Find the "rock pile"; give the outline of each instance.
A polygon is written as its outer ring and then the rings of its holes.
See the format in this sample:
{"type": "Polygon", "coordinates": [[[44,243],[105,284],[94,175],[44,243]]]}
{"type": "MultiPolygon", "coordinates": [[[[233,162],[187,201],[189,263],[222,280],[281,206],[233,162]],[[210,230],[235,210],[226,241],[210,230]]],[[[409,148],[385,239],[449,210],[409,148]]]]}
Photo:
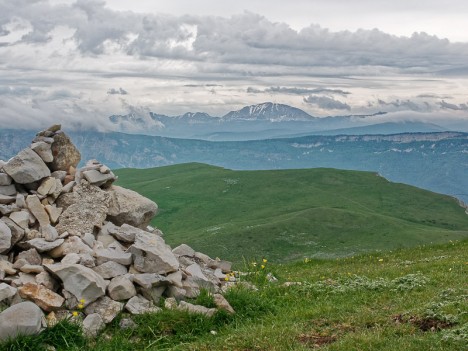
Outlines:
{"type": "MultiPolygon", "coordinates": [[[[147,226],[158,210],[155,203],[133,191],[112,184],[117,178],[110,169],[95,160],[89,161],[84,168],[76,169],[82,156],[58,124],[37,134],[31,145],[6,162],[0,160],[0,305],[8,308],[0,314],[0,340],[22,333],[35,333],[41,329],[41,320],[46,312],[48,321],[52,322],[73,312],[86,316],[83,322],[84,329],[92,334],[111,321],[122,309],[134,314],[160,310],[158,306],[161,296],[167,297],[166,306],[211,315],[215,310],[204,309],[181,300],[196,297],[203,287],[217,294],[230,275],[231,265],[228,261],[215,260],[184,245],[172,249],[164,242],[161,231],[147,226]]],[[[221,294],[214,298],[219,307],[233,312],[221,294]]]]}

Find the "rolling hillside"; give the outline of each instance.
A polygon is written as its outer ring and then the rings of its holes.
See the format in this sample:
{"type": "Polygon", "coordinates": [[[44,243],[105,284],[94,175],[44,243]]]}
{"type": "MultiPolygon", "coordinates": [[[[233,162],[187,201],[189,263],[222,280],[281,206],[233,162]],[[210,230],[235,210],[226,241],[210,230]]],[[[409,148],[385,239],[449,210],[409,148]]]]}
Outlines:
{"type": "Polygon", "coordinates": [[[214,257],[218,256],[238,262],[245,258],[266,257],[275,261],[289,261],[309,257],[323,258],[354,255],[362,252],[409,247],[427,243],[445,242],[468,237],[468,216],[453,198],[437,194],[407,185],[392,183],[374,173],[328,169],[278,170],[272,171],[234,171],[202,164],[193,163],[142,170],[128,169],[118,170],[119,184],[135,190],[157,202],[161,211],[152,223],[165,233],[167,242],[173,246],[183,242],[214,257]]]}

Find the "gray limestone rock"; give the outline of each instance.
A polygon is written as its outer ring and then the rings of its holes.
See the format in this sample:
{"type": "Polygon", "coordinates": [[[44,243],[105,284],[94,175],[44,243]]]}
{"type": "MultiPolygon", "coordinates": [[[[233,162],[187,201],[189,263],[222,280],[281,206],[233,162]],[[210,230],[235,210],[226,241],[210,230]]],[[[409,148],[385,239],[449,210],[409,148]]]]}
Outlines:
{"type": "Polygon", "coordinates": [[[116,179],[116,177],[112,172],[108,173],[102,173],[97,170],[88,170],[82,172],[83,177],[91,184],[101,187],[101,186],[106,187],[110,186],[116,179]]]}
{"type": "Polygon", "coordinates": [[[127,300],[131,298],[136,295],[136,290],[133,284],[128,277],[124,276],[119,276],[114,278],[113,278],[108,286],[108,293],[111,298],[116,301],[127,300]]]}
{"type": "Polygon", "coordinates": [[[133,282],[144,288],[149,289],[152,287],[168,286],[169,282],[167,278],[159,274],[153,273],[145,273],[141,274],[134,274],[133,277],[133,282]]]}
{"type": "Polygon", "coordinates": [[[16,201],[16,197],[15,196],[11,196],[1,195],[0,193],[0,204],[5,205],[11,204],[15,202],[16,201]]]}
{"type": "Polygon", "coordinates": [[[224,310],[231,314],[234,314],[235,312],[231,305],[229,303],[222,294],[214,294],[213,296],[214,302],[219,309],[224,310]]]}
{"type": "Polygon", "coordinates": [[[127,224],[144,229],[156,214],[158,209],[157,205],[152,201],[131,190],[114,185],[109,189],[109,193],[111,196],[110,205],[107,219],[117,225],[127,224]]]}
{"type": "Polygon", "coordinates": [[[217,310],[214,308],[207,308],[203,306],[199,305],[195,305],[188,303],[184,301],[180,301],[179,305],[177,308],[180,310],[187,311],[190,313],[196,313],[205,315],[209,317],[213,316],[216,312],[217,310]]]}
{"type": "Polygon", "coordinates": [[[11,230],[3,221],[0,221],[0,253],[2,253],[8,251],[11,247],[11,241],[12,237],[11,230]]]}
{"type": "Polygon", "coordinates": [[[16,192],[16,188],[14,184],[10,184],[12,185],[0,186],[0,193],[1,195],[10,196],[16,196],[17,190],[16,192]]]}
{"type": "Polygon", "coordinates": [[[45,226],[40,228],[41,233],[43,237],[46,241],[52,242],[56,240],[57,240],[58,236],[59,236],[57,231],[54,227],[49,224],[45,226]]]}
{"type": "Polygon", "coordinates": [[[46,196],[53,193],[55,191],[56,187],[56,179],[52,177],[48,177],[43,180],[42,180],[41,184],[37,190],[37,192],[39,195],[46,196]]]}
{"type": "Polygon", "coordinates": [[[29,227],[30,215],[29,211],[25,210],[20,210],[22,211],[17,211],[10,214],[9,218],[17,224],[17,225],[23,229],[27,229],[29,227]]]}
{"type": "Polygon", "coordinates": [[[100,265],[106,262],[111,261],[127,266],[132,263],[132,254],[116,249],[112,249],[99,249],[95,250],[95,255],[97,260],[97,264],[100,265]]]}
{"type": "Polygon", "coordinates": [[[195,250],[194,250],[189,246],[185,244],[181,244],[172,250],[173,253],[178,256],[186,256],[193,257],[195,254],[195,250]]]}
{"type": "Polygon", "coordinates": [[[32,248],[31,249],[23,251],[18,254],[17,259],[25,259],[29,264],[34,265],[41,265],[42,263],[42,259],[36,249],[32,248]]]}
{"type": "Polygon", "coordinates": [[[50,143],[49,143],[42,141],[38,141],[31,144],[31,149],[37,153],[41,158],[44,162],[49,163],[53,161],[53,157],[50,143]]]}
{"type": "Polygon", "coordinates": [[[125,308],[127,310],[132,314],[140,314],[150,312],[157,312],[162,310],[159,308],[154,306],[152,302],[144,298],[143,296],[138,295],[133,297],[126,303],[125,308]]]}
{"type": "Polygon", "coordinates": [[[25,232],[25,230],[19,226],[13,221],[9,218],[8,217],[4,217],[0,219],[0,222],[2,222],[6,224],[10,229],[11,233],[11,246],[13,246],[23,239],[25,232]]]}
{"type": "Polygon", "coordinates": [[[112,322],[117,315],[122,311],[124,304],[113,300],[107,296],[103,296],[98,299],[92,303],[88,305],[85,309],[85,313],[89,315],[89,314],[98,313],[106,324],[112,322]]]}
{"type": "Polygon", "coordinates": [[[111,279],[115,277],[127,274],[128,272],[127,268],[125,266],[113,261],[109,261],[104,263],[93,268],[94,271],[100,275],[105,279],[111,279]]]}
{"type": "Polygon", "coordinates": [[[50,224],[49,217],[45,209],[38,196],[34,195],[28,195],[26,199],[26,204],[29,210],[34,216],[38,221],[41,227],[42,227],[46,226],[50,224]]]}
{"type": "Polygon", "coordinates": [[[93,250],[87,245],[77,236],[69,236],[64,240],[63,244],[49,252],[49,255],[54,258],[59,258],[71,253],[76,253],[80,255],[85,254],[93,254],[93,250]]]}
{"type": "Polygon", "coordinates": [[[41,329],[44,317],[44,314],[38,306],[32,302],[26,301],[14,305],[0,313],[0,340],[4,341],[10,338],[14,338],[19,335],[33,335],[39,333],[41,329]]]}
{"type": "Polygon", "coordinates": [[[85,335],[91,337],[95,337],[105,326],[105,324],[102,318],[99,314],[95,313],[87,315],[83,321],[83,330],[85,335]]]}
{"type": "Polygon", "coordinates": [[[53,264],[51,265],[45,265],[45,268],[55,275],[59,277],[63,283],[64,289],[65,289],[75,296],[78,301],[83,299],[85,305],[89,304],[105,294],[106,288],[106,283],[103,278],[91,269],[77,264],[53,264]]]}
{"type": "Polygon", "coordinates": [[[4,171],[17,183],[24,184],[32,183],[46,177],[50,176],[50,170],[41,158],[31,148],[26,148],[18,153],[16,156],[9,160],[7,164],[3,166],[4,171]]]}
{"type": "Polygon", "coordinates": [[[0,173],[0,186],[7,186],[11,184],[12,183],[12,179],[8,174],[4,173],[0,173]]]}
{"type": "Polygon", "coordinates": [[[4,300],[12,298],[16,293],[17,291],[17,289],[9,285],[4,283],[0,283],[0,302],[4,300]]]}
{"type": "Polygon", "coordinates": [[[134,267],[139,271],[145,273],[152,273],[167,274],[176,271],[179,267],[179,263],[168,245],[166,245],[163,239],[159,236],[140,230],[136,235],[134,244],[127,250],[134,255],[134,267]]]}

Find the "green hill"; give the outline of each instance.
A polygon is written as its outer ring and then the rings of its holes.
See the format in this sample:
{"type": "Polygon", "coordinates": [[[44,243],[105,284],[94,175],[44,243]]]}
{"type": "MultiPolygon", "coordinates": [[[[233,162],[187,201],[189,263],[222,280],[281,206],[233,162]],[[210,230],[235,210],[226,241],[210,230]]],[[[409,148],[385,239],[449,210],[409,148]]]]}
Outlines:
{"type": "Polygon", "coordinates": [[[118,170],[119,185],[132,189],[157,202],[160,208],[159,214],[151,223],[164,232],[166,241],[172,246],[185,243],[202,252],[238,262],[244,258],[266,257],[274,261],[289,261],[309,257],[322,258],[354,255],[362,252],[409,247],[427,243],[439,243],[468,237],[468,216],[453,198],[402,184],[392,183],[374,173],[328,169],[313,169],[258,171],[236,171],[194,163],[141,170],[131,169],[118,170]]]}

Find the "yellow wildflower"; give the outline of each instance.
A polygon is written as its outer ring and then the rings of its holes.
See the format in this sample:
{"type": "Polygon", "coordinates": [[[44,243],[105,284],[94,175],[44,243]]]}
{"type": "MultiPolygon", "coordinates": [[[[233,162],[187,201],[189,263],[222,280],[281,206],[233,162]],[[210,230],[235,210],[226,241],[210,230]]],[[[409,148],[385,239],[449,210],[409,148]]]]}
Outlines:
{"type": "Polygon", "coordinates": [[[78,316],[78,312],[77,311],[73,311],[72,313],[73,317],[77,317],[78,316]]]}
{"type": "Polygon", "coordinates": [[[264,258],[262,261],[264,262],[262,263],[267,263],[267,259],[264,258]]]}
{"type": "Polygon", "coordinates": [[[82,304],[86,303],[85,302],[85,299],[81,299],[78,301],[82,304]]]}
{"type": "Polygon", "coordinates": [[[377,261],[382,262],[383,262],[383,258],[381,258],[377,261]]]}
{"type": "Polygon", "coordinates": [[[79,309],[83,309],[84,307],[84,305],[82,304],[78,304],[77,307],[79,309]]]}
{"type": "Polygon", "coordinates": [[[265,267],[265,265],[261,265],[261,269],[264,269],[265,267]]]}

